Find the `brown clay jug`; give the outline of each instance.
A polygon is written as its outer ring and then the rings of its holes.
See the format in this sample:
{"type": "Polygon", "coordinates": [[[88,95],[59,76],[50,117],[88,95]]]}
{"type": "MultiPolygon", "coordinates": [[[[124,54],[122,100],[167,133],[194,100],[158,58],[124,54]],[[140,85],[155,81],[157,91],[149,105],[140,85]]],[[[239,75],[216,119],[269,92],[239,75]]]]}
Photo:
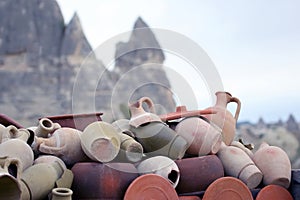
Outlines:
{"type": "Polygon", "coordinates": [[[241,103],[238,98],[232,96],[230,93],[226,92],[217,92],[216,95],[217,96],[217,100],[215,106],[207,109],[212,109],[212,110],[217,113],[215,114],[204,115],[207,119],[215,124],[222,129],[223,141],[224,141],[226,145],[231,145],[230,144],[233,140],[235,136],[236,127],[236,123],[238,119],[239,113],[240,113],[241,103]],[[237,106],[236,111],[234,117],[226,108],[228,103],[231,103],[229,102],[233,102],[237,103],[237,106]]]}
{"type": "Polygon", "coordinates": [[[262,172],[264,177],[263,178],[263,183],[266,185],[272,184],[281,186],[287,188],[289,187],[291,179],[291,164],[289,159],[287,155],[281,148],[274,146],[270,146],[266,143],[262,143],[260,147],[255,153],[253,159],[255,163],[262,172]]]}

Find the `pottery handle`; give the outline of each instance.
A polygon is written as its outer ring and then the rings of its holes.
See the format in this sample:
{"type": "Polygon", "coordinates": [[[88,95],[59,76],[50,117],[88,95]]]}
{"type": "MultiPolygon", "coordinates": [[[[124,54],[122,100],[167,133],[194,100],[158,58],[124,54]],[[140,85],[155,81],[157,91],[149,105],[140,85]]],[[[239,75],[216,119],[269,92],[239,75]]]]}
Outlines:
{"type": "Polygon", "coordinates": [[[230,102],[234,102],[237,103],[237,106],[234,118],[235,118],[236,122],[238,119],[241,107],[241,103],[239,99],[235,97],[232,97],[230,100],[230,102]]]}
{"type": "Polygon", "coordinates": [[[142,103],[143,105],[144,101],[147,105],[150,111],[150,112],[155,113],[154,103],[152,101],[149,97],[143,97],[141,98],[140,98],[138,102],[139,102],[139,106],[142,107],[142,103]]]}

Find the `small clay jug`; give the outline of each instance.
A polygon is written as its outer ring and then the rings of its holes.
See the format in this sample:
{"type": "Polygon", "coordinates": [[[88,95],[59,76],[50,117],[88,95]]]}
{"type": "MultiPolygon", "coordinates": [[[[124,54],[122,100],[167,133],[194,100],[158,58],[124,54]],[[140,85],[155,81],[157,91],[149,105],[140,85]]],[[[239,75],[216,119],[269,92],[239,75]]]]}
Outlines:
{"type": "Polygon", "coordinates": [[[180,174],[179,169],[175,162],[171,159],[167,157],[163,156],[155,156],[142,161],[137,167],[137,169],[140,175],[144,174],[148,174],[150,173],[159,175],[163,177],[171,183],[174,188],[177,186],[180,178],[180,174]]]}
{"type": "Polygon", "coordinates": [[[185,139],[170,128],[165,124],[161,122],[152,122],[147,124],[142,125],[136,128],[132,126],[131,130],[135,135],[138,142],[143,146],[146,156],[166,156],[172,159],[181,159],[184,155],[188,147],[188,143],[185,139]]]}
{"type": "Polygon", "coordinates": [[[21,129],[17,129],[17,131],[11,131],[10,134],[10,139],[17,139],[21,140],[25,142],[29,145],[31,145],[33,143],[34,139],[34,132],[28,129],[22,128],[21,129]]]}
{"type": "Polygon", "coordinates": [[[83,150],[87,156],[91,159],[95,161],[104,162],[109,162],[113,160],[118,154],[120,149],[121,141],[120,142],[120,137],[116,129],[110,124],[106,122],[101,121],[97,121],[92,123],[85,128],[82,135],[81,136],[81,145],[83,150]]]}
{"type": "Polygon", "coordinates": [[[22,166],[20,168],[21,171],[25,170],[33,164],[34,156],[33,152],[29,145],[25,142],[21,140],[17,139],[10,139],[0,144],[0,157],[4,157],[17,158],[22,164],[22,166]]]}
{"type": "Polygon", "coordinates": [[[73,192],[71,189],[67,188],[55,188],[53,189],[52,190],[52,196],[51,200],[72,200],[72,196],[73,192]]]}
{"type": "Polygon", "coordinates": [[[35,148],[37,148],[39,152],[56,156],[63,160],[67,165],[73,165],[78,162],[87,161],[88,159],[81,147],[81,139],[80,139],[82,132],[78,130],[72,128],[68,128],[66,127],[64,128],[60,128],[54,131],[54,132],[49,138],[35,137],[35,148]]]}
{"type": "Polygon", "coordinates": [[[35,200],[42,199],[46,197],[52,190],[55,186],[57,180],[59,180],[64,172],[64,168],[65,167],[61,166],[60,162],[54,162],[52,163],[40,163],[32,166],[27,169],[23,172],[21,176],[21,180],[23,183],[22,189],[22,193],[29,194],[30,194],[30,199],[35,200]]]}
{"type": "Polygon", "coordinates": [[[43,119],[40,119],[37,127],[33,127],[29,128],[29,129],[33,130],[36,136],[39,137],[47,138],[49,134],[55,131],[57,129],[62,127],[57,123],[53,123],[50,119],[46,118],[41,118],[43,119]]]}
{"type": "Polygon", "coordinates": [[[198,192],[203,191],[215,180],[224,176],[224,171],[222,163],[219,158],[215,155],[210,155],[206,156],[189,158],[185,158],[180,160],[175,161],[180,171],[180,177],[178,185],[175,190],[180,194],[198,192]]]}
{"type": "Polygon", "coordinates": [[[246,147],[240,142],[236,141],[232,141],[232,144],[231,142],[230,146],[234,146],[239,148],[242,149],[246,154],[247,152],[248,157],[249,156],[252,160],[254,155],[253,153],[250,149],[246,147]]]}
{"type": "Polygon", "coordinates": [[[258,186],[262,180],[263,175],[262,174],[262,173],[257,167],[249,156],[241,149],[237,147],[233,146],[228,146],[226,145],[222,142],[221,148],[217,154],[220,159],[221,160],[224,167],[225,173],[226,175],[231,176],[238,178],[242,181],[251,189],[252,189],[258,186]]]}
{"type": "Polygon", "coordinates": [[[281,148],[274,146],[270,146],[266,143],[262,143],[258,150],[255,153],[253,159],[255,163],[262,172],[264,176],[263,179],[263,183],[266,185],[272,184],[277,185],[279,185],[285,188],[288,188],[290,184],[291,178],[291,164],[289,159],[286,153],[281,148]]]}
{"type": "Polygon", "coordinates": [[[175,129],[176,132],[180,135],[188,142],[189,146],[189,147],[186,152],[187,153],[191,155],[195,155],[199,156],[211,154],[216,154],[220,148],[222,140],[222,133],[212,126],[209,122],[204,119],[200,117],[188,117],[179,122],[175,129]]]}
{"type": "Polygon", "coordinates": [[[138,177],[138,172],[134,165],[130,163],[110,163],[106,164],[94,162],[83,162],[77,163],[71,169],[74,174],[74,178],[72,186],[73,196],[74,199],[123,199],[126,190],[132,181],[138,177]]]}
{"type": "Polygon", "coordinates": [[[7,199],[11,200],[20,199],[21,195],[21,191],[19,182],[18,181],[20,174],[20,170],[19,168],[21,164],[19,160],[14,158],[5,157],[1,157],[0,160],[0,199],[7,199]]]}
{"type": "Polygon", "coordinates": [[[138,100],[138,101],[134,103],[129,105],[131,116],[129,123],[131,126],[136,127],[137,127],[143,124],[151,122],[161,122],[161,120],[159,116],[153,113],[155,113],[154,105],[152,101],[149,97],[143,97],[138,100]],[[146,112],[143,107],[143,103],[146,103],[148,107],[151,112],[146,112]]]}
{"type": "Polygon", "coordinates": [[[0,143],[4,142],[10,139],[11,137],[11,135],[15,135],[18,131],[18,130],[15,126],[11,125],[10,125],[6,127],[4,127],[4,126],[0,124],[0,143]]]}
{"type": "Polygon", "coordinates": [[[230,144],[233,140],[235,136],[236,127],[236,123],[240,112],[241,104],[238,98],[232,96],[230,93],[226,92],[218,92],[216,93],[217,99],[216,103],[214,107],[208,108],[217,113],[216,114],[202,115],[207,119],[215,124],[222,129],[223,141],[224,141],[226,145],[231,145],[230,144]],[[234,117],[233,116],[226,108],[228,103],[231,103],[229,102],[233,102],[237,103],[237,106],[236,111],[234,117]]]}

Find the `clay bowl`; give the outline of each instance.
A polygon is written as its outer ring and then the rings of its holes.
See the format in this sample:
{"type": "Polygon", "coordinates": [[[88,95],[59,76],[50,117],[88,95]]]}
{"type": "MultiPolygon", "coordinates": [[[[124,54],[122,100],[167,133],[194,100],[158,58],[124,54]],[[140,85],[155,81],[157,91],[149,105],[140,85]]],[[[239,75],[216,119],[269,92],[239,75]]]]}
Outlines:
{"type": "Polygon", "coordinates": [[[292,195],[288,192],[288,190],[280,186],[276,185],[269,185],[265,187],[257,194],[256,200],[293,200],[293,199],[292,195]]]}
{"type": "Polygon", "coordinates": [[[98,121],[102,121],[101,117],[100,116],[104,113],[91,113],[87,114],[69,114],[53,116],[50,116],[44,117],[50,119],[53,123],[57,123],[61,125],[61,127],[65,127],[74,128],[78,130],[83,131],[85,128],[87,126],[93,122],[98,121]]]}
{"type": "Polygon", "coordinates": [[[164,178],[158,175],[154,174],[146,174],[140,176],[133,181],[129,186],[126,191],[124,198],[124,200],[147,200],[156,199],[173,200],[177,200],[179,199],[175,190],[171,184],[164,178]]]}
{"type": "Polygon", "coordinates": [[[236,178],[232,177],[224,177],[218,179],[211,184],[204,193],[203,200],[253,200],[253,198],[251,192],[247,186],[240,180],[236,178]]]}

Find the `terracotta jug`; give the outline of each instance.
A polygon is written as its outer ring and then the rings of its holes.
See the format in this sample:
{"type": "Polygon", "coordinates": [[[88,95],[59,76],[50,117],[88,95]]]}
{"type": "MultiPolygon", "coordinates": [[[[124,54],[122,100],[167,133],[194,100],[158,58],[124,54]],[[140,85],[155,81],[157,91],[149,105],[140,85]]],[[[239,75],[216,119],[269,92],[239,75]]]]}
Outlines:
{"type": "Polygon", "coordinates": [[[75,199],[123,199],[126,190],[132,181],[138,177],[138,172],[134,165],[130,163],[111,163],[105,164],[94,162],[87,163],[86,161],[81,163],[77,163],[72,167],[72,171],[74,174],[74,180],[72,185],[73,197],[75,199]]]}
{"type": "Polygon", "coordinates": [[[53,189],[52,190],[52,196],[51,200],[72,200],[72,196],[73,192],[71,189],[67,188],[55,188],[53,189]]]}
{"type": "Polygon", "coordinates": [[[170,128],[165,124],[161,122],[153,122],[140,126],[136,128],[131,126],[131,130],[135,135],[137,141],[143,146],[146,156],[166,156],[172,159],[181,159],[184,155],[188,147],[188,143],[185,139],[170,128]]]}
{"type": "Polygon", "coordinates": [[[200,117],[188,117],[179,122],[175,129],[175,131],[185,139],[189,143],[189,147],[186,152],[186,153],[199,156],[211,154],[216,154],[220,148],[222,140],[222,136],[220,132],[216,129],[207,121],[200,117]]]}
{"type": "Polygon", "coordinates": [[[104,162],[109,162],[111,161],[118,155],[120,148],[121,143],[119,134],[118,133],[112,125],[106,122],[100,121],[96,122],[94,122],[87,126],[84,130],[82,135],[81,136],[81,145],[83,150],[87,156],[91,159],[95,161],[104,162]]]}
{"type": "Polygon", "coordinates": [[[207,155],[209,156],[195,157],[191,158],[187,158],[175,161],[180,171],[180,177],[178,185],[176,188],[178,194],[190,193],[203,191],[215,180],[224,176],[224,171],[222,163],[219,158],[215,155],[207,155]]]}
{"type": "Polygon", "coordinates": [[[49,138],[35,137],[35,148],[40,152],[47,154],[54,155],[58,157],[64,161],[67,165],[72,165],[78,162],[82,161],[86,161],[89,159],[88,158],[83,151],[81,147],[81,136],[82,132],[78,130],[72,128],[68,128],[64,127],[66,128],[60,128],[54,131],[54,132],[49,138]]]}
{"type": "Polygon", "coordinates": [[[163,156],[155,156],[142,161],[142,162],[138,164],[137,169],[140,175],[144,174],[148,174],[150,173],[159,175],[163,177],[171,183],[174,188],[177,186],[180,178],[180,174],[179,169],[175,162],[171,159],[167,157],[163,156]]]}
{"type": "Polygon", "coordinates": [[[11,131],[10,134],[10,139],[17,139],[21,140],[25,142],[29,145],[31,145],[33,143],[34,139],[34,132],[28,129],[22,128],[21,129],[17,129],[17,131],[11,131]]]}
{"type": "Polygon", "coordinates": [[[62,167],[59,162],[55,162],[53,163],[42,163],[34,165],[30,167],[23,172],[21,176],[22,186],[22,193],[24,193],[24,196],[30,194],[30,199],[35,200],[42,199],[46,197],[52,190],[55,187],[56,181],[60,179],[64,171],[63,165],[62,167]]]}
{"type": "Polygon", "coordinates": [[[153,113],[155,113],[154,105],[152,101],[149,97],[143,97],[138,100],[138,101],[134,103],[129,105],[131,116],[129,123],[130,125],[134,127],[138,127],[146,123],[153,122],[161,122],[161,120],[159,116],[153,113]],[[146,112],[143,108],[143,103],[146,103],[148,107],[151,112],[146,112]]]}
{"type": "Polygon", "coordinates": [[[254,155],[253,153],[250,149],[246,147],[240,142],[236,141],[232,141],[232,144],[231,142],[230,146],[234,146],[239,148],[242,149],[246,154],[247,152],[248,157],[249,156],[252,160],[254,155]]]}
{"type": "Polygon", "coordinates": [[[33,130],[36,136],[39,137],[47,138],[48,137],[50,133],[54,132],[57,129],[62,127],[57,123],[53,123],[50,119],[46,118],[41,118],[43,119],[40,119],[37,127],[30,127],[29,129],[33,130]]]}
{"type": "Polygon", "coordinates": [[[235,136],[236,126],[236,122],[237,122],[240,111],[241,105],[240,101],[236,97],[232,97],[231,93],[225,92],[218,92],[216,93],[217,99],[215,106],[210,108],[208,108],[217,113],[216,114],[202,115],[205,117],[210,121],[212,122],[222,129],[223,141],[224,141],[226,145],[231,145],[230,144],[233,140],[235,136]],[[237,106],[236,111],[234,117],[233,116],[226,108],[228,103],[231,103],[229,102],[233,102],[237,103],[237,106]]]}
{"type": "Polygon", "coordinates": [[[0,160],[0,199],[7,199],[11,200],[20,199],[21,195],[21,191],[20,186],[18,180],[20,175],[20,171],[19,166],[21,165],[19,160],[14,158],[5,157],[1,157],[0,160]]]}
{"type": "Polygon", "coordinates": [[[288,188],[290,184],[291,178],[291,164],[289,159],[287,155],[281,148],[274,146],[270,146],[266,143],[262,143],[258,150],[255,153],[253,159],[255,163],[262,172],[264,176],[263,179],[263,183],[266,185],[272,184],[279,185],[283,187],[288,188]]]}
{"type": "Polygon", "coordinates": [[[258,186],[262,180],[262,176],[263,177],[262,173],[257,167],[249,156],[241,149],[237,147],[233,146],[228,146],[226,145],[222,142],[221,148],[217,154],[220,159],[221,160],[224,167],[225,173],[226,175],[231,176],[238,178],[244,182],[250,189],[252,189],[258,186]]]}
{"type": "Polygon", "coordinates": [[[21,171],[25,170],[33,164],[34,157],[33,152],[29,145],[23,141],[18,139],[10,139],[0,144],[0,157],[4,157],[17,158],[21,163],[22,164],[20,168],[21,171]]]}

